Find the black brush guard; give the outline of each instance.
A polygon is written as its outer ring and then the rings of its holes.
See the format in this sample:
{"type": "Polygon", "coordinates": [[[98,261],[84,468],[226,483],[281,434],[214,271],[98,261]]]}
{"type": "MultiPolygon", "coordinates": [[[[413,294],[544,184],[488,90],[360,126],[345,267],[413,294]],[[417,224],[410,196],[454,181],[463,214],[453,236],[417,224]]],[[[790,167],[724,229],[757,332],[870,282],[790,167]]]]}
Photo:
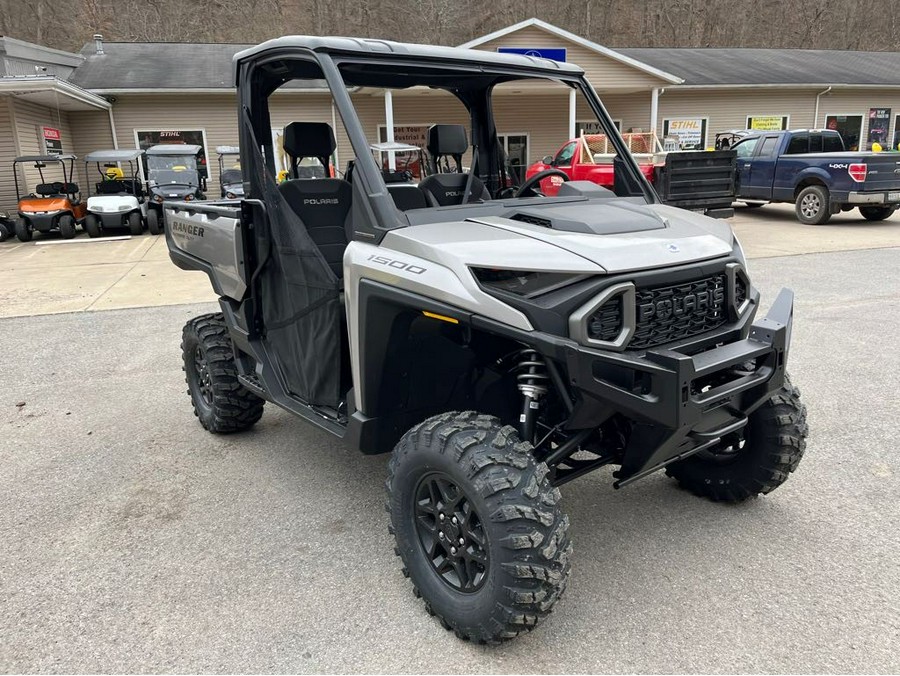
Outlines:
{"type": "Polygon", "coordinates": [[[618,412],[636,421],[625,451],[615,487],[622,487],[670,464],[717,444],[722,438],[739,430],[747,424],[748,416],[783,386],[793,316],[793,291],[783,288],[765,317],[739,329],[745,337],[689,355],[676,349],[652,349],[642,353],[613,353],[579,347],[566,350],[566,361],[572,385],[581,395],[567,427],[573,431],[587,428],[618,412]]]}

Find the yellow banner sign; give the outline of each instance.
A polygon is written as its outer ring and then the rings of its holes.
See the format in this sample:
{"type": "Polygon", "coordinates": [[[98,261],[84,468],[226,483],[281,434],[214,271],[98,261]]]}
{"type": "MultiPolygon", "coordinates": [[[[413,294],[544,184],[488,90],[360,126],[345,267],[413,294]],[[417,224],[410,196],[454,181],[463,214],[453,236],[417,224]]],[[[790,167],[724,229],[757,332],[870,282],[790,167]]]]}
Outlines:
{"type": "Polygon", "coordinates": [[[785,128],[785,118],[779,115],[777,116],[756,116],[748,118],[749,123],[748,127],[753,130],[772,131],[778,131],[785,128]]]}

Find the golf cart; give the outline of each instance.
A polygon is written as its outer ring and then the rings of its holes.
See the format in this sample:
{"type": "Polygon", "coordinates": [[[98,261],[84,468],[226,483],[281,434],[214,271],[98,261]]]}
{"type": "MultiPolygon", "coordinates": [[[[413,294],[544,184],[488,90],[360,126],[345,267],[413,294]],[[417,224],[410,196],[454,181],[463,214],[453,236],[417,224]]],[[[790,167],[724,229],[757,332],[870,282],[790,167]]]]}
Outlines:
{"type": "Polygon", "coordinates": [[[417,146],[396,142],[371,143],[370,148],[378,163],[382,168],[383,177],[386,183],[400,183],[414,181],[419,181],[425,178],[428,166],[423,150],[417,146]]]}
{"type": "Polygon", "coordinates": [[[138,174],[140,157],[145,153],[138,149],[93,151],[84,158],[86,175],[90,176],[91,170],[90,164],[94,164],[101,180],[94,184],[95,195],[91,195],[91,181],[88,182],[87,214],[85,218],[84,226],[90,237],[98,237],[104,229],[128,228],[131,235],[136,236],[142,233],[147,211],[147,202],[144,195],[143,184],[138,174]],[[126,163],[129,168],[126,175],[120,165],[126,163]]]}
{"type": "Polygon", "coordinates": [[[15,231],[14,223],[6,212],[0,212],[0,242],[3,242],[12,237],[15,231]]]}
{"type": "Polygon", "coordinates": [[[241,171],[240,156],[240,148],[236,146],[219,146],[215,148],[218,155],[219,177],[221,197],[228,199],[235,199],[244,197],[243,180],[241,171]],[[233,158],[233,160],[228,168],[226,168],[226,158],[233,158]]]}
{"type": "Polygon", "coordinates": [[[148,205],[147,217],[148,229],[151,234],[156,235],[163,233],[162,206],[166,200],[191,201],[198,199],[205,199],[206,180],[201,175],[198,165],[198,157],[203,148],[199,145],[183,144],[158,144],[147,149],[145,156],[147,171],[147,182],[150,199],[148,205]]]}
{"type": "Polygon", "coordinates": [[[57,230],[63,238],[68,239],[75,237],[76,231],[75,226],[82,221],[85,215],[85,206],[80,197],[79,187],[72,180],[76,155],[44,155],[40,156],[20,156],[13,160],[13,172],[18,204],[18,218],[15,225],[16,236],[24,243],[31,240],[35,231],[46,233],[57,230]],[[37,171],[40,181],[35,187],[34,192],[23,195],[20,191],[18,167],[20,164],[33,166],[37,171]],[[47,182],[44,171],[58,164],[61,170],[62,181],[47,182]]]}
{"type": "MultiPolygon", "coordinates": [[[[267,401],[366,453],[392,453],[386,481],[390,539],[403,571],[430,614],[461,638],[494,644],[532,630],[562,596],[570,568],[569,524],[557,487],[610,464],[616,489],[664,470],[697,496],[733,503],[776,490],[802,460],[806,433],[805,410],[787,375],[794,294],[783,288],[763,318],[740,244],[726,222],[660,203],[581,69],[571,63],[511,54],[365,39],[290,36],[241,51],[234,58],[240,141],[248,193],[243,201],[166,202],[166,243],[176,266],[206,272],[219,299],[219,311],[194,317],[182,328],[182,361],[193,411],[204,428],[219,435],[249,429],[261,419],[267,401]],[[572,178],[555,166],[510,185],[494,115],[494,95],[507,97],[506,106],[527,110],[531,85],[572,94],[610,142],[611,188],[572,178]],[[269,104],[282,85],[306,85],[325,82],[357,161],[344,178],[290,178],[278,184],[269,104]],[[352,92],[357,87],[415,92],[427,89],[430,115],[447,115],[430,103],[436,95],[463,109],[470,126],[431,120],[425,144],[433,167],[452,157],[452,172],[431,174],[415,185],[385,182],[383,163],[375,161],[352,92]],[[556,197],[536,194],[548,175],[562,180],[556,197]]],[[[282,145],[293,161],[315,157],[328,169],[336,146],[334,130],[325,122],[301,119],[286,126],[282,145]]],[[[328,465],[307,457],[294,468],[341,488],[347,480],[324,475],[328,465]]],[[[671,564],[659,555],[652,560],[655,581],[673,576],[671,564]]],[[[652,538],[657,520],[633,535],[652,538]]],[[[734,522],[728,538],[740,539],[741,524],[734,522]]],[[[598,490],[600,476],[581,494],[598,490]]]]}

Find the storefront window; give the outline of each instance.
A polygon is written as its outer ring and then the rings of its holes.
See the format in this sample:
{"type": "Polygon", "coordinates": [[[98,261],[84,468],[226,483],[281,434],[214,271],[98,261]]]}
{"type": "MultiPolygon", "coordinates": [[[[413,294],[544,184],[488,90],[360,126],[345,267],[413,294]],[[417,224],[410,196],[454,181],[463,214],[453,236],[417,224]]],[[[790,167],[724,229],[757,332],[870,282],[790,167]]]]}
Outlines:
{"type": "Polygon", "coordinates": [[[681,150],[703,150],[706,146],[707,129],[708,123],[707,118],[683,118],[679,119],[663,119],[663,137],[676,137],[681,150]]]}
{"type": "Polygon", "coordinates": [[[828,114],[826,117],[826,129],[838,131],[841,135],[847,150],[855,151],[860,149],[860,142],[862,131],[863,115],[858,115],[828,114]]]}

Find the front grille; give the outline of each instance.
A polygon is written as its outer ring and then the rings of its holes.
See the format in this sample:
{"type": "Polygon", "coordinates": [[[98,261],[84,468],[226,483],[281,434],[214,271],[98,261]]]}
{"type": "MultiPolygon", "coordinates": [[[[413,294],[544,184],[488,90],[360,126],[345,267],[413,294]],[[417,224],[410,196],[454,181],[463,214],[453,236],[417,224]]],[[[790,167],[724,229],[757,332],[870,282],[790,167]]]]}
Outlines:
{"type": "Polygon", "coordinates": [[[589,318],[587,329],[589,338],[593,340],[612,342],[619,336],[623,326],[622,296],[618,295],[608,301],[594,312],[589,318]]]}
{"type": "Polygon", "coordinates": [[[711,331],[727,321],[727,295],[726,276],[724,273],[674,285],[636,289],[636,329],[628,349],[644,349],[677,341],[711,331]]]}

